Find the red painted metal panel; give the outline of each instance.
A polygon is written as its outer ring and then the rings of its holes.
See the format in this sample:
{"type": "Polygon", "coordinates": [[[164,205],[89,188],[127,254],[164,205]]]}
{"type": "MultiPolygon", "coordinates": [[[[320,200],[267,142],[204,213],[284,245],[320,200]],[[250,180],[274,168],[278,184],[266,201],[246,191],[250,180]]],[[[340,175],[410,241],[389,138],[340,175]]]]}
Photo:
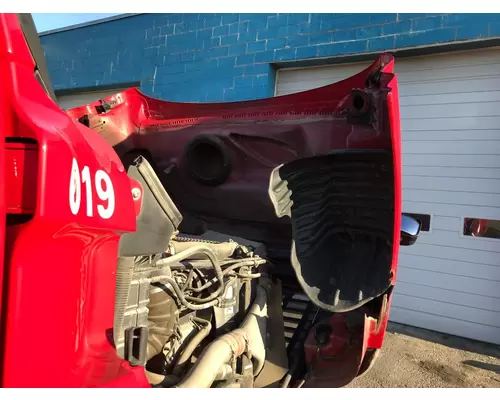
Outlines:
{"type": "Polygon", "coordinates": [[[130,182],[122,164],[110,145],[98,134],[74,121],[49,98],[34,76],[34,63],[15,14],[1,14],[0,19],[0,74],[2,78],[2,104],[3,132],[14,141],[38,143],[38,155],[35,169],[30,155],[36,150],[30,146],[9,145],[8,158],[9,205],[14,213],[33,211],[33,217],[27,222],[10,224],[7,229],[7,255],[4,268],[5,277],[2,313],[2,355],[1,378],[3,387],[75,387],[120,386],[149,387],[143,368],[133,368],[117,355],[112,343],[116,264],[119,232],[135,231],[136,217],[130,182]],[[34,356],[42,367],[31,373],[34,356]],[[24,160],[24,168],[15,169],[24,160]],[[76,161],[78,169],[72,171],[76,161]],[[81,184],[75,184],[78,176],[81,184]]]}

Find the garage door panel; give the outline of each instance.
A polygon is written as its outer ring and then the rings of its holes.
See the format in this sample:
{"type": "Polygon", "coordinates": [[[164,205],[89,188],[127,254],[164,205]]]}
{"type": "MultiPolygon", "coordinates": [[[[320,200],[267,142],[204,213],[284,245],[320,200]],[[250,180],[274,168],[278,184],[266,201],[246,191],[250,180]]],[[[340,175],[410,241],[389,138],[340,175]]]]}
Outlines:
{"type": "Polygon", "coordinates": [[[476,167],[472,168],[462,167],[444,167],[422,166],[404,166],[403,169],[404,178],[411,176],[433,177],[470,178],[474,178],[493,179],[497,180],[500,175],[500,168],[480,168],[476,167]]]}
{"type": "Polygon", "coordinates": [[[397,60],[402,71],[416,71],[429,70],[431,71],[437,67],[466,66],[483,64],[495,64],[499,63],[499,56],[496,52],[492,52],[491,49],[478,49],[471,51],[455,52],[451,52],[436,54],[432,56],[426,55],[397,60]]]}
{"type": "Polygon", "coordinates": [[[494,91],[488,92],[484,91],[478,92],[477,91],[472,93],[468,92],[443,94],[442,93],[436,94],[429,94],[423,98],[419,96],[414,96],[408,95],[400,97],[400,106],[403,110],[406,107],[415,106],[430,105],[455,104],[459,105],[465,103],[480,104],[500,101],[500,91],[494,91]]]}
{"type": "Polygon", "coordinates": [[[405,189],[419,189],[433,191],[438,191],[460,192],[477,194],[482,193],[489,193],[496,194],[500,193],[500,179],[457,178],[447,177],[432,177],[406,176],[403,179],[403,185],[405,189]]]}
{"type": "Polygon", "coordinates": [[[498,155],[469,155],[466,157],[461,157],[456,155],[444,154],[404,154],[403,152],[402,159],[403,167],[410,166],[424,166],[447,167],[494,168],[499,168],[499,164],[500,160],[498,155]]]}
{"type": "MultiPolygon", "coordinates": [[[[395,293],[400,294],[405,294],[417,297],[421,297],[441,302],[446,302],[485,310],[489,311],[500,312],[500,299],[486,296],[472,294],[450,290],[401,281],[400,280],[395,288],[395,293]]],[[[401,304],[394,302],[396,306],[401,304]]]]}
{"type": "Polygon", "coordinates": [[[500,328],[488,326],[467,321],[454,319],[444,316],[421,312],[410,309],[392,306],[389,317],[391,321],[445,333],[451,333],[458,336],[466,337],[481,341],[500,344],[500,328]]]}
{"type": "Polygon", "coordinates": [[[402,119],[436,118],[455,118],[458,114],[462,117],[473,117],[496,116],[500,107],[500,102],[486,102],[484,103],[473,103],[451,104],[429,104],[400,107],[400,115],[402,119]]]}
{"type": "Polygon", "coordinates": [[[451,231],[456,232],[462,230],[462,219],[459,217],[451,217],[436,215],[434,215],[431,222],[432,230],[440,230],[451,231]]]}
{"type": "MultiPolygon", "coordinates": [[[[401,249],[402,254],[420,255],[457,261],[463,261],[475,264],[476,263],[495,266],[500,266],[500,257],[498,253],[489,251],[465,249],[445,246],[440,244],[430,244],[417,242],[415,245],[401,249]]],[[[495,288],[496,292],[500,297],[500,292],[499,290],[500,284],[496,281],[495,288]]]]}
{"type": "MultiPolygon", "coordinates": [[[[351,63],[347,64],[340,64],[334,69],[322,66],[309,68],[307,71],[308,74],[307,83],[315,80],[330,80],[330,83],[340,81],[349,77],[354,74],[361,72],[370,66],[370,63],[351,63]]],[[[292,82],[300,82],[304,81],[303,77],[304,69],[290,69],[280,77],[280,85],[292,82]]]]}
{"type": "MultiPolygon", "coordinates": [[[[498,76],[492,77],[487,77],[479,78],[473,77],[441,82],[423,82],[407,83],[401,82],[401,86],[403,90],[400,97],[404,98],[407,96],[423,96],[432,95],[436,93],[445,94],[455,94],[484,92],[495,91],[500,87],[500,73],[498,76]]],[[[420,104],[425,104],[425,98],[423,98],[420,104]]]]}
{"type": "Polygon", "coordinates": [[[396,72],[398,76],[398,80],[404,83],[427,82],[437,81],[441,82],[453,79],[460,79],[473,77],[491,77],[497,75],[500,70],[500,62],[494,62],[496,63],[466,65],[444,66],[437,66],[423,70],[406,71],[402,68],[398,68],[396,72]]]}
{"type": "Polygon", "coordinates": [[[397,279],[402,281],[439,288],[454,290],[460,292],[491,297],[496,298],[500,298],[500,294],[498,291],[498,282],[476,278],[467,277],[421,270],[406,268],[403,265],[398,271],[397,279]]]}
{"type": "Polygon", "coordinates": [[[497,129],[493,130],[453,130],[431,131],[405,131],[402,138],[403,144],[407,143],[424,142],[428,142],[430,146],[437,142],[447,142],[459,140],[476,141],[474,142],[487,141],[493,141],[500,140],[500,130],[497,129]]]}
{"type": "Polygon", "coordinates": [[[280,96],[300,91],[304,91],[325,86],[338,82],[364,70],[365,69],[370,66],[370,63],[346,64],[337,66],[335,69],[321,67],[311,68],[308,69],[308,80],[303,80],[303,69],[288,70],[286,74],[281,74],[280,81],[276,91],[276,95],[280,96]]]}
{"type": "Polygon", "coordinates": [[[471,155],[495,155],[500,153],[500,140],[487,140],[479,141],[469,138],[469,140],[460,140],[448,141],[436,140],[431,142],[417,141],[403,141],[402,145],[404,154],[440,154],[471,155]]]}
{"type": "MultiPolygon", "coordinates": [[[[438,245],[474,250],[483,251],[496,252],[500,259],[500,239],[472,237],[460,236],[460,230],[453,232],[434,229],[431,233],[422,235],[419,239],[419,243],[434,244],[440,244],[438,245]]],[[[499,294],[500,292],[500,283],[499,285],[499,294]]]]}
{"type": "Polygon", "coordinates": [[[444,216],[459,216],[463,217],[468,216],[473,216],[474,218],[495,219],[500,219],[500,209],[497,207],[488,207],[472,205],[438,204],[440,203],[405,200],[403,202],[403,211],[407,213],[436,214],[444,216]]]}
{"type": "Polygon", "coordinates": [[[298,69],[297,74],[293,74],[291,71],[280,80],[280,85],[290,84],[294,84],[292,90],[296,92],[299,87],[301,87],[296,85],[304,84],[309,87],[316,86],[317,82],[328,82],[331,84],[343,80],[347,76],[340,73],[335,73],[333,74],[328,71],[321,68],[316,71],[319,73],[310,74],[307,81],[303,81],[299,70],[298,69]]]}
{"type": "MultiPolygon", "coordinates": [[[[321,87],[326,86],[332,83],[330,80],[323,80],[325,81],[318,82],[316,86],[316,87],[320,88],[321,87]]],[[[290,91],[284,90],[282,90],[276,95],[281,96],[292,94],[295,93],[295,90],[288,90],[290,91]]],[[[295,86],[301,90],[298,91],[305,91],[309,90],[307,83],[302,85],[300,83],[295,86]]]]}
{"type": "Polygon", "coordinates": [[[316,88],[321,86],[328,85],[341,81],[345,79],[346,75],[338,74],[331,75],[327,74],[316,74],[310,77],[305,83],[298,74],[297,77],[289,76],[283,79],[282,84],[293,84],[293,91],[297,91],[298,88],[302,85],[308,88],[307,91],[312,86],[316,88]]]}
{"type": "MultiPolygon", "coordinates": [[[[500,194],[469,193],[461,192],[439,191],[433,190],[403,189],[403,201],[411,201],[415,202],[419,201],[424,202],[433,203],[437,205],[442,204],[448,206],[455,206],[459,205],[466,206],[471,206],[474,211],[478,206],[495,207],[497,203],[494,202],[500,199],[500,194]]],[[[471,214],[462,215],[463,217],[471,216],[471,214]]]]}
{"type": "MultiPolygon", "coordinates": [[[[442,96],[447,96],[451,98],[455,95],[457,95],[469,102],[475,102],[474,98],[481,98],[480,94],[484,93],[489,98],[489,93],[496,93],[497,91],[492,89],[500,86],[500,73],[498,76],[490,77],[463,79],[458,79],[443,81],[433,81],[427,82],[407,83],[400,81],[398,75],[398,80],[405,91],[400,96],[400,106],[420,104],[433,104],[432,101],[437,101],[430,98],[437,92],[442,96]],[[469,99],[470,94],[476,96],[469,99]]],[[[284,83],[277,90],[277,95],[281,95],[309,90],[325,86],[343,80],[336,76],[333,77],[317,78],[305,81],[301,78],[284,83]]],[[[495,94],[491,94],[492,101],[497,98],[495,94]]],[[[482,98],[483,103],[486,100],[482,98]]],[[[454,103],[453,99],[450,103],[454,103]]]]}
{"type": "MultiPolygon", "coordinates": [[[[399,265],[403,268],[410,268],[433,272],[481,279],[498,281],[500,287],[500,267],[496,266],[486,265],[461,261],[456,261],[447,259],[428,257],[425,255],[414,255],[402,253],[399,258],[399,265]]],[[[498,294],[500,298],[500,291],[498,294]]]]}
{"type": "MultiPolygon", "coordinates": [[[[393,301],[398,307],[405,308],[410,308],[418,312],[430,313],[455,319],[459,319],[500,328],[500,313],[461,305],[442,301],[437,301],[409,295],[396,293],[393,301]]],[[[449,300],[453,300],[451,297],[449,300]]]]}
{"type": "Polygon", "coordinates": [[[403,131],[403,135],[406,130],[422,131],[431,130],[445,130],[492,129],[497,129],[500,125],[500,117],[494,116],[482,117],[482,118],[455,116],[456,117],[432,118],[423,118],[409,119],[401,118],[401,127],[403,131]]]}
{"type": "MultiPolygon", "coordinates": [[[[401,253],[399,257],[399,265],[403,268],[412,268],[427,271],[468,277],[482,279],[497,281],[500,287],[500,267],[493,265],[488,265],[445,259],[441,258],[429,257],[424,254],[417,255],[413,254],[401,253]]],[[[498,293],[498,297],[500,297],[500,290],[498,293]]]]}

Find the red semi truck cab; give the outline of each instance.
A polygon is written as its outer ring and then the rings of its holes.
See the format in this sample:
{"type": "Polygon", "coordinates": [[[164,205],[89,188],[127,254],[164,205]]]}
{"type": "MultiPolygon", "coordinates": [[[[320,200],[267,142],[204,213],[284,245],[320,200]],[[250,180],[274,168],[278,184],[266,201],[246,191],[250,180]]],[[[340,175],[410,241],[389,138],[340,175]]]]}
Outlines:
{"type": "Polygon", "coordinates": [[[370,68],[341,82],[300,94],[246,102],[214,104],[172,103],[151,98],[133,89],[66,112],[60,109],[50,83],[34,25],[29,14],[0,14],[0,122],[1,126],[0,179],[0,332],[1,387],[273,387],[344,386],[371,367],[383,343],[396,276],[399,246],[414,244],[420,228],[419,222],[401,214],[401,147],[397,82],[392,55],[381,55],[370,68]],[[294,302],[303,304],[292,335],[287,338],[283,323],[294,302]],[[26,373],[33,360],[36,345],[37,374],[26,373]]]}

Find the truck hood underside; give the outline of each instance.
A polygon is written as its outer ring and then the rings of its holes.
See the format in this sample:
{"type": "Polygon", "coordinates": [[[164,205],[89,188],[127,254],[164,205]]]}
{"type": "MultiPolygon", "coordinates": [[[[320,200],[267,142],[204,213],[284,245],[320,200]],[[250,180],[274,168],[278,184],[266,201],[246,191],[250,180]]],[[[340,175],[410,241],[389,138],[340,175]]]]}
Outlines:
{"type": "Polygon", "coordinates": [[[67,111],[70,115],[102,134],[113,146],[126,165],[139,154],[147,156],[184,218],[181,231],[191,234],[200,234],[208,230],[216,231],[265,243],[270,259],[288,258],[305,293],[320,308],[334,312],[350,311],[385,293],[394,283],[399,245],[401,207],[399,114],[396,79],[393,73],[393,57],[383,54],[367,69],[341,82],[301,93],[255,101],[209,104],[177,103],[153,99],[132,88],[97,102],[67,111]]]}

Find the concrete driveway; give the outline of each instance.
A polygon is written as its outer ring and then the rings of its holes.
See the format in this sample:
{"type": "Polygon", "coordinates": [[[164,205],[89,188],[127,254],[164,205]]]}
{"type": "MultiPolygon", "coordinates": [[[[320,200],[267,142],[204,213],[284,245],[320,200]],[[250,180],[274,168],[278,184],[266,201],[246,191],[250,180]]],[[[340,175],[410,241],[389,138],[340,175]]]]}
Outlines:
{"type": "Polygon", "coordinates": [[[373,368],[364,376],[351,383],[346,387],[369,388],[401,388],[408,387],[412,388],[471,387],[487,387],[500,388],[500,346],[492,345],[402,325],[390,323],[385,343],[379,358],[373,368]]]}

